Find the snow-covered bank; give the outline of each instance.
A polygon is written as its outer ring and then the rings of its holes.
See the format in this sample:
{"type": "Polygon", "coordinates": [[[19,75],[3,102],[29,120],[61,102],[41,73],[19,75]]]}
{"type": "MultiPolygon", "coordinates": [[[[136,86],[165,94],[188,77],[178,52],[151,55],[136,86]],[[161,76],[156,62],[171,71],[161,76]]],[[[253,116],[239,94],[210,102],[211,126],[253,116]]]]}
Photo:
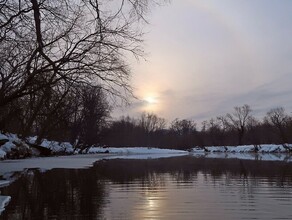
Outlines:
{"type": "Polygon", "coordinates": [[[21,139],[16,135],[14,134],[9,134],[3,135],[5,134],[0,133],[0,160],[8,157],[13,158],[22,158],[27,157],[27,156],[32,154],[32,149],[30,149],[29,145],[28,145],[21,139]]]}
{"type": "Polygon", "coordinates": [[[219,152],[211,153],[193,152],[191,155],[195,157],[213,158],[224,159],[234,159],[247,160],[266,161],[275,161],[292,162],[292,155],[280,153],[234,153],[225,153],[219,152]]]}
{"type": "Polygon", "coordinates": [[[30,137],[25,139],[20,138],[15,134],[4,134],[0,133],[0,160],[8,158],[13,159],[17,159],[36,156],[44,155],[49,156],[47,155],[66,154],[73,154],[74,150],[73,145],[68,142],[61,142],[51,141],[46,139],[42,140],[41,144],[35,145],[37,137],[30,137]]]}
{"type": "Polygon", "coordinates": [[[10,196],[1,196],[0,194],[0,216],[1,214],[5,209],[5,208],[8,204],[10,202],[11,198],[10,196]]]}
{"type": "MultiPolygon", "coordinates": [[[[69,154],[73,154],[74,150],[73,145],[68,142],[62,142],[52,141],[45,139],[44,138],[39,146],[46,148],[52,151],[52,153],[58,154],[59,153],[69,154]]],[[[27,137],[27,142],[31,144],[35,144],[37,137],[29,137],[28,139],[27,137]]]]}
{"type": "Polygon", "coordinates": [[[196,157],[214,158],[235,159],[254,160],[269,161],[279,161],[292,162],[292,153],[291,155],[292,148],[292,144],[286,144],[285,147],[283,145],[267,144],[262,145],[253,145],[231,146],[213,146],[201,148],[195,148],[191,149],[192,155],[196,157]]]}
{"type": "Polygon", "coordinates": [[[56,168],[79,169],[83,168],[87,168],[93,165],[93,163],[99,160],[108,159],[118,159],[116,158],[125,159],[153,159],[160,158],[182,156],[190,154],[185,151],[180,151],[176,152],[171,150],[172,153],[167,153],[166,154],[167,150],[162,150],[160,154],[151,153],[139,154],[114,153],[104,154],[106,153],[100,154],[91,154],[75,155],[65,156],[51,157],[33,158],[14,160],[8,160],[0,161],[0,175],[3,175],[7,173],[16,172],[21,172],[25,169],[29,169],[36,168],[43,170],[48,170],[56,168]]]}
{"type": "Polygon", "coordinates": [[[148,154],[187,154],[188,152],[183,150],[163,149],[156,148],[136,147],[119,148],[109,147],[105,148],[101,147],[90,147],[87,152],[88,153],[92,154],[93,153],[111,153],[115,154],[132,155],[137,154],[135,155],[148,154]]]}
{"type": "Polygon", "coordinates": [[[267,144],[264,144],[262,145],[251,145],[231,146],[213,146],[201,148],[193,148],[192,147],[191,152],[198,153],[210,152],[211,153],[259,153],[287,153],[292,152],[292,145],[290,144],[285,144],[285,148],[283,145],[267,144]]]}
{"type": "MultiPolygon", "coordinates": [[[[0,133],[0,159],[5,159],[10,158],[14,159],[37,156],[62,155],[71,155],[79,153],[86,154],[98,154],[102,153],[113,154],[129,158],[129,155],[139,155],[143,155],[143,158],[153,158],[165,157],[177,155],[187,155],[189,151],[166,149],[139,147],[127,147],[121,148],[92,146],[83,150],[75,149],[73,145],[67,142],[58,142],[45,139],[38,145],[35,144],[38,137],[31,137],[24,139],[19,138],[16,134],[4,134],[0,133]],[[153,156],[158,155],[160,156],[153,156]]],[[[189,152],[198,154],[207,153],[227,153],[232,155],[227,156],[231,158],[233,153],[242,154],[254,153],[258,154],[273,153],[271,154],[280,153],[284,155],[280,157],[286,158],[292,151],[292,144],[279,145],[271,144],[264,144],[262,145],[253,145],[231,146],[212,146],[201,148],[192,148],[189,152]]]]}
{"type": "Polygon", "coordinates": [[[83,150],[74,149],[73,145],[68,142],[60,142],[44,139],[40,144],[36,145],[37,137],[30,137],[24,140],[20,138],[14,134],[7,134],[5,135],[0,133],[0,159],[10,158],[13,159],[17,159],[26,157],[39,156],[41,155],[41,150],[46,156],[53,155],[72,155],[77,153],[88,154],[109,153],[121,155],[147,155],[162,154],[166,155],[171,154],[187,154],[187,151],[166,149],[139,147],[116,148],[112,147],[99,147],[93,146],[83,150]]]}

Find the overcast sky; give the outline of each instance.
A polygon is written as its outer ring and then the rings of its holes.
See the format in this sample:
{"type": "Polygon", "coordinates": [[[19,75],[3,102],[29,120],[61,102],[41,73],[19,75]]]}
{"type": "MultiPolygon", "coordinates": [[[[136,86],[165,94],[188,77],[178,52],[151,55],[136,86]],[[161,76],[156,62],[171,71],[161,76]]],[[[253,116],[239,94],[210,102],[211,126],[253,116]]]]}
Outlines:
{"type": "Polygon", "coordinates": [[[142,60],[138,63],[133,62],[132,68],[133,72],[132,84],[134,88],[134,93],[141,100],[133,100],[131,107],[115,110],[114,117],[122,115],[136,116],[143,111],[152,112],[170,121],[176,118],[185,119],[192,119],[200,121],[231,112],[234,106],[240,106],[244,104],[250,104],[256,116],[263,116],[270,108],[282,106],[290,113],[292,109],[292,0],[173,0],[168,6],[157,7],[150,13],[149,18],[150,25],[145,29],[148,33],[145,37],[146,62],[142,60]]]}

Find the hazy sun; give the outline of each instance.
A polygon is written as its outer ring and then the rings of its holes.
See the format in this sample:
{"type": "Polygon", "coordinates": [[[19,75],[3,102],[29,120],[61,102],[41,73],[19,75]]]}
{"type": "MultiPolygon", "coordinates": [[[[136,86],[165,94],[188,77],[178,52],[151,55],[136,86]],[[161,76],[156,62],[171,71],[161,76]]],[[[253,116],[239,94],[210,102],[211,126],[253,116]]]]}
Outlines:
{"type": "Polygon", "coordinates": [[[158,100],[157,96],[153,95],[146,95],[148,96],[143,96],[145,97],[141,99],[144,101],[144,104],[141,110],[147,112],[155,112],[159,109],[160,103],[159,98],[158,100]]]}
{"type": "Polygon", "coordinates": [[[157,103],[157,99],[156,98],[152,96],[147,96],[149,97],[145,97],[144,100],[149,104],[156,104],[157,103]]]}

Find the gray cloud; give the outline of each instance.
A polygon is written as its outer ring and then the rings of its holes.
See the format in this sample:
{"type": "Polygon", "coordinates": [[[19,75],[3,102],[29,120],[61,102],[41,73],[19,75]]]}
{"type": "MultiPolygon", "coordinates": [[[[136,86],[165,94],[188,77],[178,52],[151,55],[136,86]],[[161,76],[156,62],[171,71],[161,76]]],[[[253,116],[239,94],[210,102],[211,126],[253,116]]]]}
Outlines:
{"type": "MultiPolygon", "coordinates": [[[[292,109],[292,65],[291,60],[292,52],[292,43],[291,39],[292,31],[292,1],[284,1],[280,4],[272,0],[252,0],[240,1],[226,0],[222,1],[212,0],[184,0],[180,1],[173,1],[171,5],[157,9],[153,14],[150,21],[153,25],[147,37],[147,44],[146,51],[150,52],[147,62],[134,65],[135,73],[134,85],[139,96],[145,96],[147,92],[156,94],[159,101],[159,108],[155,113],[170,120],[177,118],[192,118],[199,121],[231,112],[234,106],[240,106],[247,103],[254,109],[254,113],[260,117],[264,115],[270,108],[281,106],[285,107],[289,113],[292,109]]],[[[148,104],[142,100],[134,100],[131,106],[118,114],[136,115],[148,104]]]]}

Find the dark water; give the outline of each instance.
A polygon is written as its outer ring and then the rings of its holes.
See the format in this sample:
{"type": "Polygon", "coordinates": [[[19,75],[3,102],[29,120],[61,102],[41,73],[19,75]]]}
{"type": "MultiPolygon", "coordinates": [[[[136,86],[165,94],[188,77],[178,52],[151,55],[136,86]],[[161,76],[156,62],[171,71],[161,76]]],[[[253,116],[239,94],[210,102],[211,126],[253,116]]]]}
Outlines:
{"type": "Polygon", "coordinates": [[[292,164],[283,162],[267,162],[232,159],[213,159],[186,157],[146,160],[105,160],[95,163],[92,168],[84,169],[55,169],[45,172],[35,169],[31,169],[21,173],[15,173],[18,179],[10,185],[1,189],[1,195],[9,195],[13,198],[0,217],[0,219],[169,219],[267,219],[292,219],[292,164]]]}

